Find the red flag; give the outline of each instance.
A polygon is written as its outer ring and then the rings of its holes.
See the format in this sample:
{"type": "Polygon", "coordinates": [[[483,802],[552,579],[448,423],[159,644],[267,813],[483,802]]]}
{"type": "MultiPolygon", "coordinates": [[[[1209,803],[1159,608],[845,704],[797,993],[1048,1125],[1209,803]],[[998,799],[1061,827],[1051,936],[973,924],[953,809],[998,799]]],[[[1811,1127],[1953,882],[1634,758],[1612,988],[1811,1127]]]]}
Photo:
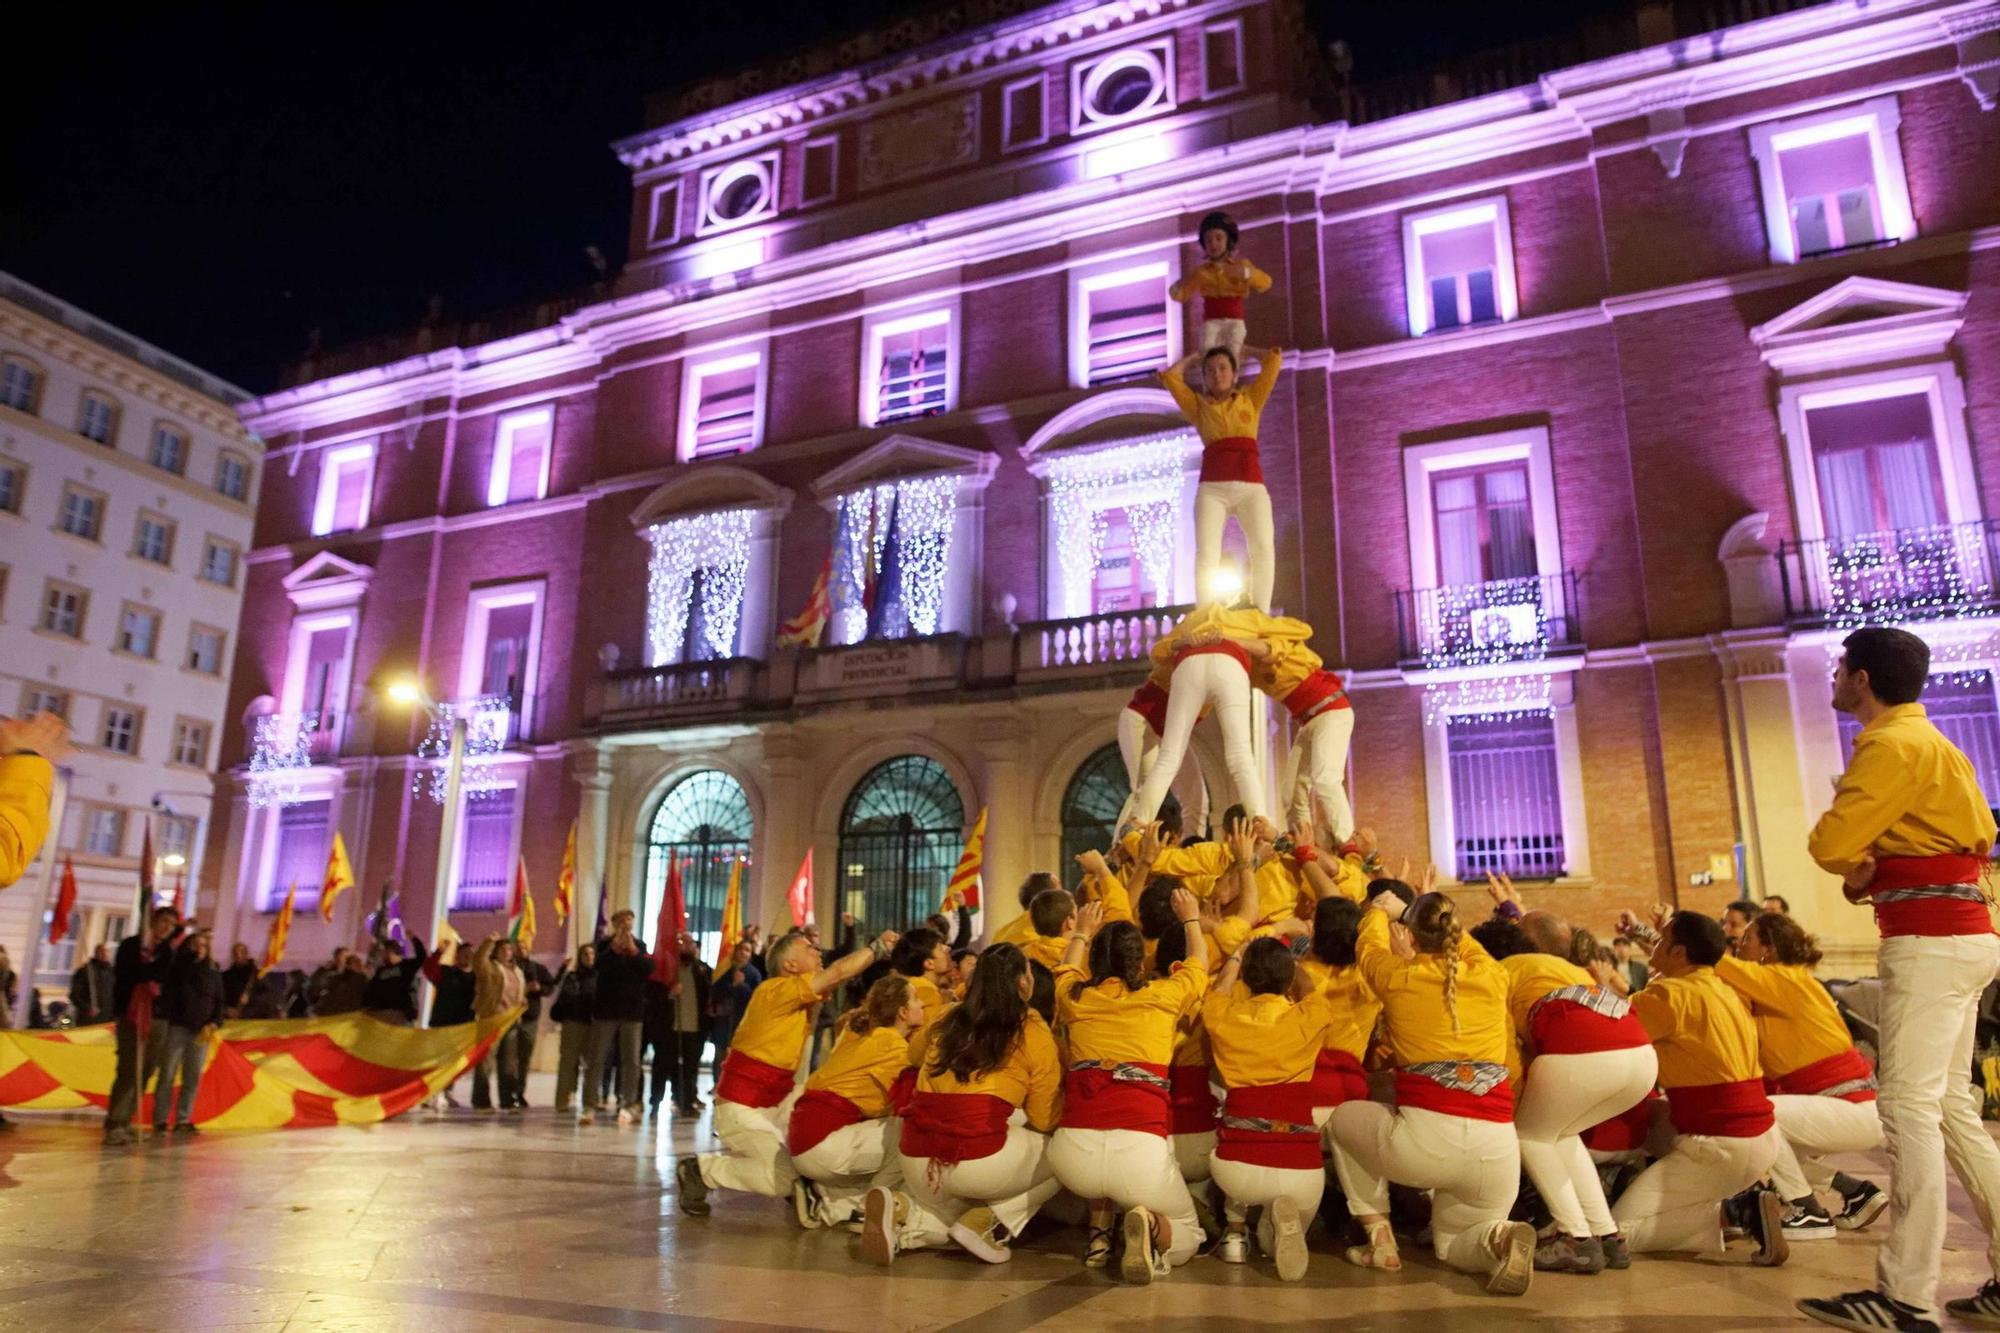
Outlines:
{"type": "Polygon", "coordinates": [[[185,887],[184,870],[177,870],[173,893],[173,902],[177,909],[181,911],[184,916],[191,918],[193,914],[189,911],[184,897],[185,887]]]}
{"type": "Polygon", "coordinates": [[[62,875],[49,929],[48,944],[58,944],[67,935],[69,920],[77,901],[77,888],[70,856],[65,855],[62,875]]]}
{"type": "MultiPolygon", "coordinates": [[[[139,886],[147,919],[156,905],[154,878],[154,854],[151,833],[151,821],[149,816],[145,820],[142,853],[139,868],[139,886]]],[[[143,935],[145,927],[142,919],[140,931],[143,935]]]]}
{"type": "Polygon", "coordinates": [[[788,890],[788,900],[795,929],[813,923],[814,888],[812,850],[809,846],[801,866],[788,890]]]}
{"type": "Polygon", "coordinates": [[[655,933],[655,958],[652,979],[671,988],[678,978],[679,937],[685,930],[685,915],[681,877],[677,859],[670,852],[670,863],[665,890],[655,933]]]}

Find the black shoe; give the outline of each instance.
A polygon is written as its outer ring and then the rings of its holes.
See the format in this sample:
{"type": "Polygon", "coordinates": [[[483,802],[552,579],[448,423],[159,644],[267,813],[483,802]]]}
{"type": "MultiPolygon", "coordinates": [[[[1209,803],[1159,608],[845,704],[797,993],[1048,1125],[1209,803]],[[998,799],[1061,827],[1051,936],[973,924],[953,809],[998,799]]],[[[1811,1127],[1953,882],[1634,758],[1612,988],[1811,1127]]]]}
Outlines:
{"type": "Polygon", "coordinates": [[[690,1216],[703,1217],[709,1215],[710,1207],[707,1201],[707,1187],[701,1175],[698,1162],[694,1157],[681,1158],[676,1167],[676,1178],[678,1186],[678,1204],[682,1212],[690,1216]]]}
{"type": "Polygon", "coordinates": [[[1944,1309],[1955,1318],[1970,1323],[1992,1326],[2000,1326],[2000,1279],[1989,1279],[1974,1296],[1947,1301],[1944,1309]]]}
{"type": "Polygon", "coordinates": [[[1939,1333],[1940,1324],[1924,1317],[1912,1307],[1894,1301],[1881,1292],[1869,1290],[1845,1293],[1833,1299],[1803,1299],[1796,1302],[1796,1308],[1811,1319],[1840,1328],[1861,1330],[1865,1333],[1939,1333]]]}
{"type": "Polygon", "coordinates": [[[1857,1190],[1843,1195],[1843,1207],[1832,1219],[1838,1229],[1857,1231],[1866,1229],[1888,1205],[1888,1196],[1872,1182],[1863,1181],[1857,1190]]]}
{"type": "Polygon", "coordinates": [[[1789,1257],[1789,1244],[1786,1238],[1783,1221],[1787,1206],[1774,1190],[1759,1190],[1755,1202],[1755,1210],[1748,1219],[1748,1233],[1756,1242],[1758,1248],[1751,1261],[1758,1266],[1775,1267],[1783,1265],[1789,1257]]]}
{"type": "Polygon", "coordinates": [[[1817,1200],[1810,1199],[1794,1202],[1786,1206],[1781,1223],[1784,1237],[1790,1241],[1832,1239],[1837,1234],[1833,1218],[1817,1200]]]}
{"type": "Polygon", "coordinates": [[[1631,1265],[1631,1255],[1628,1243],[1621,1233],[1598,1238],[1604,1254],[1606,1270],[1620,1271],[1629,1269],[1631,1265]]]}

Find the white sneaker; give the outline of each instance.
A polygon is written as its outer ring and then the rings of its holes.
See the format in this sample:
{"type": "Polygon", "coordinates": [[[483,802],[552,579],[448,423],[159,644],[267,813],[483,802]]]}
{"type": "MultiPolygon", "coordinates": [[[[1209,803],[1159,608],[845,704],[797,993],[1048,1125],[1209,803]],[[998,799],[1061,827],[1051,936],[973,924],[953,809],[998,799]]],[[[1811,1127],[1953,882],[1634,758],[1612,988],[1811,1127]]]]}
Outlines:
{"type": "Polygon", "coordinates": [[[1226,1232],[1221,1239],[1214,1253],[1219,1261],[1231,1264],[1243,1264],[1247,1262],[1248,1252],[1248,1236],[1242,1232],[1226,1232]]]}
{"type": "Polygon", "coordinates": [[[823,1199],[816,1184],[802,1178],[795,1181],[790,1192],[796,1218],[803,1229],[821,1229],[825,1224],[823,1213],[823,1199]]]}
{"type": "Polygon", "coordinates": [[[897,1201],[894,1191],[884,1185],[870,1188],[864,1199],[863,1216],[860,1225],[862,1255],[865,1261],[883,1267],[892,1266],[897,1247],[897,1201]]]}
{"type": "Polygon", "coordinates": [[[1125,1245],[1120,1264],[1121,1276],[1128,1282],[1140,1285],[1149,1284],[1157,1273],[1152,1232],[1152,1218],[1150,1212],[1141,1206],[1126,1210],[1123,1223],[1125,1245]]]}
{"type": "Polygon", "coordinates": [[[1296,1202],[1288,1196],[1280,1196],[1267,1210],[1267,1216],[1271,1217],[1274,1242],[1272,1250],[1278,1277],[1285,1281],[1297,1281],[1305,1276],[1309,1264],[1303,1226],[1296,1202]]]}
{"type": "Polygon", "coordinates": [[[980,1206],[969,1210],[949,1228],[950,1239],[988,1264],[1002,1264],[1011,1260],[1010,1239],[991,1208],[980,1206]]]}
{"type": "Polygon", "coordinates": [[[1485,1288],[1491,1294],[1517,1296],[1526,1293],[1532,1280],[1536,1237],[1534,1228],[1527,1223],[1510,1222],[1495,1224],[1487,1243],[1495,1259],[1495,1266],[1490,1272],[1485,1288]]]}

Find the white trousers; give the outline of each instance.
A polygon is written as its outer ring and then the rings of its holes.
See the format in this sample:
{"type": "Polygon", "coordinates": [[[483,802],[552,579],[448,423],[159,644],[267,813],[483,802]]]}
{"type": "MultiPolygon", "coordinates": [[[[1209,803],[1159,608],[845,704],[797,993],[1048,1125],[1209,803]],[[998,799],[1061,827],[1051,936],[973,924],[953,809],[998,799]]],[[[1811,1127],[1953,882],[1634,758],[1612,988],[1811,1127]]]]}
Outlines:
{"type": "Polygon", "coordinates": [[[1651,1045],[1636,1048],[1588,1053],[1539,1055],[1528,1069],[1516,1107],[1516,1124],[1523,1167],[1547,1204],[1556,1226],[1572,1237],[1609,1236],[1618,1231],[1596,1169],[1580,1133],[1631,1108],[1646,1097],[1657,1079],[1657,1056],[1651,1045]]]}
{"type": "Polygon", "coordinates": [[[1336,1139],[1366,1171],[1394,1182],[1433,1190],[1432,1232],[1435,1256],[1452,1267],[1468,1273],[1490,1274],[1497,1262],[1490,1244],[1497,1227],[1507,1221],[1518,1191],[1520,1168],[1519,1147],[1514,1125],[1455,1116],[1408,1106],[1395,1111],[1374,1102],[1350,1101],[1335,1108],[1331,1125],[1336,1139]]]}
{"type": "Polygon", "coordinates": [[[1202,320],[1200,327],[1200,350],[1204,353],[1217,347],[1227,347],[1238,364],[1239,377],[1242,371],[1242,350],[1247,331],[1245,320],[1232,318],[1202,320]]]}
{"type": "Polygon", "coordinates": [[[1215,1182],[1225,1193],[1225,1216],[1232,1226],[1243,1223],[1249,1207],[1271,1204],[1281,1197],[1290,1197],[1299,1209],[1302,1225],[1309,1226],[1319,1207],[1324,1190],[1325,1174],[1321,1169],[1280,1168],[1224,1159],[1218,1156],[1211,1158],[1210,1169],[1215,1182]]]}
{"type": "Polygon", "coordinates": [[[1166,1257],[1176,1267],[1193,1258],[1203,1238],[1192,1200],[1167,1137],[1141,1131],[1059,1128],[1050,1138],[1046,1159],[1058,1183],[1087,1202],[1106,1199],[1122,1211],[1141,1207],[1168,1220],[1172,1231],[1166,1257]]]}
{"type": "Polygon", "coordinates": [[[1154,819],[1185,757],[1191,733],[1203,707],[1212,703],[1221,730],[1225,762],[1240,801],[1252,818],[1264,814],[1259,797],[1264,785],[1259,781],[1252,744],[1250,677],[1240,662],[1228,654],[1211,652],[1185,657],[1173,671],[1163,735],[1154,766],[1138,793],[1134,815],[1142,824],[1154,819]]]}
{"type": "Polygon", "coordinates": [[[1772,1173],[1773,1183],[1788,1202],[1832,1188],[1834,1170],[1820,1159],[1831,1153],[1871,1151],[1883,1145],[1883,1129],[1875,1102],[1849,1102],[1836,1097],[1805,1095],[1776,1095],[1771,1097],[1782,1142],[1772,1173]]]}
{"type": "Polygon", "coordinates": [[[1145,719],[1128,707],[1119,711],[1117,726],[1117,742],[1128,782],[1129,795],[1113,829],[1124,828],[1137,806],[1139,792],[1155,766],[1158,750],[1151,728],[1145,719]]]}
{"type": "Polygon", "coordinates": [[[713,1129],[724,1145],[725,1153],[700,1155],[697,1163],[707,1186],[780,1198],[789,1194],[796,1176],[786,1144],[790,1112],[799,1092],[797,1088],[777,1107],[753,1108],[721,1098],[714,1103],[713,1129]]]}
{"type": "Polygon", "coordinates": [[[1020,1126],[1009,1126],[1005,1145],[989,1156],[952,1165],[933,1165],[933,1159],[898,1156],[907,1191],[913,1204],[907,1219],[898,1229],[897,1246],[902,1249],[939,1248],[950,1246],[949,1228],[973,1206],[989,1206],[1010,1236],[1018,1236],[1041,1208],[1060,1188],[1047,1161],[1048,1136],[1020,1126]]]}
{"type": "Polygon", "coordinates": [[[866,1191],[875,1186],[901,1187],[900,1160],[892,1148],[898,1136],[898,1121],[893,1117],[862,1121],[836,1130],[805,1153],[790,1158],[795,1173],[817,1185],[824,1201],[823,1216],[830,1225],[860,1218],[866,1191]]]}
{"type": "Polygon", "coordinates": [[[1970,1198],[1989,1239],[1989,1260],[2000,1275],[2000,1244],[1994,1241],[1996,1212],[2000,1210],[2000,1153],[1981,1121],[1982,1093],[1970,1082],[1978,1000],[2000,966],[2000,936],[1941,936],[1885,938],[1880,948],[1881,1002],[1877,1109],[1891,1166],[1889,1233],[1878,1254],[1878,1284],[1887,1294],[1937,1317],[1936,1296],[1946,1228],[1945,1164],[1947,1160],[1970,1198]]]}
{"type": "Polygon", "coordinates": [[[1322,1132],[1322,1141],[1346,1200],[1349,1213],[1354,1216],[1387,1216],[1389,1209],[1388,1181],[1363,1169],[1352,1153],[1338,1143],[1330,1126],[1336,1106],[1316,1107],[1313,1112],[1313,1122],[1322,1132]]]}
{"type": "Polygon", "coordinates": [[[1775,1127],[1754,1138],[1680,1135],[1670,1150],[1632,1182],[1611,1212],[1633,1252],[1688,1251],[1716,1253],[1723,1249],[1721,1203],[1767,1175],[1777,1156],[1781,1141],[1775,1127]]]}
{"type": "Polygon", "coordinates": [[[1274,524],[1271,501],[1265,485],[1253,481],[1201,482],[1197,487],[1195,500],[1197,597],[1204,601],[1214,599],[1214,576],[1221,566],[1222,540],[1226,518],[1235,518],[1244,535],[1251,569],[1245,571],[1245,590],[1262,611],[1270,612],[1275,573],[1274,524]]]}
{"type": "Polygon", "coordinates": [[[1334,846],[1344,844],[1354,831],[1354,820],[1346,786],[1346,766],[1355,720],[1353,707],[1327,709],[1308,720],[1297,732],[1287,759],[1280,790],[1286,793],[1290,823],[1295,827],[1307,819],[1319,821],[1323,811],[1325,825],[1317,831],[1333,834],[1334,846]]]}
{"type": "Polygon", "coordinates": [[[1174,1154],[1183,1180],[1191,1186],[1211,1180],[1210,1156],[1216,1146],[1217,1136],[1214,1130],[1199,1134],[1176,1134],[1172,1140],[1174,1154]]]}

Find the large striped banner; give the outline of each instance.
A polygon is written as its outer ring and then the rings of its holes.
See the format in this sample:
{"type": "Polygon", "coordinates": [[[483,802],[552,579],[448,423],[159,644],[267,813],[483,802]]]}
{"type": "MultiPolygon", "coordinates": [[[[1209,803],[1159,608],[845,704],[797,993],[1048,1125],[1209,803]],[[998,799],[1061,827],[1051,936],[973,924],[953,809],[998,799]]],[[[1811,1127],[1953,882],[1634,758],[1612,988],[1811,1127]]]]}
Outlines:
{"type": "MultiPolygon", "coordinates": [[[[194,1123],[204,1128],[243,1130],[377,1123],[420,1104],[477,1063],[523,1011],[519,1007],[491,1018],[440,1029],[398,1028],[357,1013],[300,1020],[232,1021],[212,1041],[194,1105],[194,1123]]],[[[35,1109],[106,1108],[115,1074],[116,1050],[113,1026],[106,1024],[61,1031],[0,1030],[0,1107],[35,1109]]],[[[135,1121],[143,1126],[151,1116],[152,1094],[147,1092],[135,1121]]]]}

